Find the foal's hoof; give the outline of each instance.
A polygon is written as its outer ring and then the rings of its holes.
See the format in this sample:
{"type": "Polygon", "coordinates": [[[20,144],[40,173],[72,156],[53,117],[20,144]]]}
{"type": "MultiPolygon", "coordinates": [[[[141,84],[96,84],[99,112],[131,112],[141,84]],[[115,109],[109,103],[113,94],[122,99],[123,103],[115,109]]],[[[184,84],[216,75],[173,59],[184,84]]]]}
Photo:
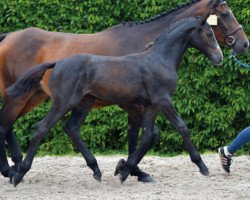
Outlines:
{"type": "Polygon", "coordinates": [[[124,159],[120,159],[117,164],[116,167],[114,174],[114,176],[118,176],[116,175],[121,174],[124,168],[125,160],[124,159]]]}
{"type": "Polygon", "coordinates": [[[123,182],[127,179],[123,177],[122,174],[119,174],[119,180],[122,185],[123,183],[123,182]]]}
{"type": "Polygon", "coordinates": [[[199,170],[200,168],[200,173],[205,176],[209,176],[210,175],[209,170],[206,165],[202,162],[198,164],[199,170]]]}
{"type": "Polygon", "coordinates": [[[16,187],[22,180],[23,176],[18,174],[15,174],[12,181],[13,181],[14,187],[16,187]]]}
{"type": "Polygon", "coordinates": [[[97,172],[99,173],[94,173],[93,176],[94,179],[100,182],[101,182],[102,175],[101,172],[97,172]]]}
{"type": "MultiPolygon", "coordinates": [[[[9,182],[10,184],[14,184],[13,179],[14,176],[10,178],[9,182]]],[[[21,182],[22,184],[24,181],[24,179],[22,179],[21,182]]]]}
{"type": "Polygon", "coordinates": [[[8,177],[10,178],[9,183],[12,184],[13,184],[13,178],[16,173],[18,173],[18,166],[17,165],[13,165],[12,167],[11,165],[12,174],[8,177]]]}
{"type": "Polygon", "coordinates": [[[138,177],[138,181],[140,182],[147,183],[151,183],[155,182],[153,178],[149,175],[148,176],[142,177],[138,177]]]}
{"type": "Polygon", "coordinates": [[[16,165],[12,165],[11,168],[13,170],[17,173],[18,171],[19,165],[15,164],[16,165]]]}
{"type": "Polygon", "coordinates": [[[210,176],[209,170],[207,169],[202,169],[201,168],[200,173],[205,176],[210,176]]]}
{"type": "Polygon", "coordinates": [[[125,161],[124,159],[120,159],[117,164],[116,167],[115,173],[114,174],[115,176],[119,174],[119,179],[122,184],[127,178],[129,174],[129,171],[127,167],[125,167],[125,161]]]}
{"type": "Polygon", "coordinates": [[[119,180],[122,185],[123,183],[127,178],[129,175],[129,171],[125,170],[122,171],[124,172],[119,173],[119,180]]]}

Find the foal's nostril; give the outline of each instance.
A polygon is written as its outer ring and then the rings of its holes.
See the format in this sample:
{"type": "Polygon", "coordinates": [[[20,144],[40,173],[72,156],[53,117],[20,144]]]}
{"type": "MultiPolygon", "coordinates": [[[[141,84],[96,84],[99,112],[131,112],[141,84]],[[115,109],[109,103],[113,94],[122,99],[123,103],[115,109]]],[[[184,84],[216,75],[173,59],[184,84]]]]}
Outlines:
{"type": "Polygon", "coordinates": [[[221,64],[223,62],[223,58],[221,56],[220,61],[221,64]]]}

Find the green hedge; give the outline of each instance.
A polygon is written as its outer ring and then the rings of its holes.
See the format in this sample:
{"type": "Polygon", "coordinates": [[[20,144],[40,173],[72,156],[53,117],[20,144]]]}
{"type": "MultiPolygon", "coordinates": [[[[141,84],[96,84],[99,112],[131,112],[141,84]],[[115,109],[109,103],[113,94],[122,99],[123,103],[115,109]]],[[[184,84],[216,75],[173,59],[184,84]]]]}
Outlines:
{"type": "MultiPolygon", "coordinates": [[[[225,61],[223,66],[212,66],[206,58],[192,49],[184,57],[179,73],[178,89],[173,99],[177,109],[189,128],[193,140],[200,151],[212,150],[231,141],[239,131],[250,124],[250,97],[250,71],[240,67],[229,59],[230,51],[224,48],[225,61]]],[[[174,7],[179,3],[185,3],[184,0],[175,1],[157,0],[89,0],[40,0],[36,1],[28,0],[1,0],[0,5],[0,32],[9,32],[33,26],[53,31],[80,33],[93,33],[125,21],[139,21],[153,16],[174,7]]],[[[122,150],[127,149],[127,115],[115,105],[102,109],[91,111],[85,124],[81,129],[81,136],[91,150],[103,152],[104,149],[115,149],[122,150]]],[[[182,139],[161,114],[156,121],[160,131],[159,141],[155,148],[156,152],[175,154],[185,151],[182,139]]],[[[14,130],[24,151],[27,149],[34,125],[38,120],[42,119],[51,106],[49,100],[27,115],[18,120],[15,124],[14,130]]],[[[40,153],[61,154],[71,153],[75,151],[71,142],[61,128],[65,118],[54,128],[43,142],[40,148],[40,153]]],[[[250,19],[249,0],[228,1],[239,22],[244,25],[246,33],[250,34],[250,19]]],[[[246,63],[250,63],[250,56],[240,56],[241,60],[246,63]]],[[[250,145],[243,150],[250,150],[250,145]]]]}

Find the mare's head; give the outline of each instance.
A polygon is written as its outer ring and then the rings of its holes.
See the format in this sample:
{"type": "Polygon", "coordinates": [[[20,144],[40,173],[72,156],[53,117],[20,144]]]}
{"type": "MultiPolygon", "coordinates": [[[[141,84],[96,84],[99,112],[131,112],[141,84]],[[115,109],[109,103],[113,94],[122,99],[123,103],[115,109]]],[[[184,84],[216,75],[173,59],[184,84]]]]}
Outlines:
{"type": "Polygon", "coordinates": [[[212,14],[215,14],[218,18],[218,24],[213,26],[214,31],[219,42],[225,44],[229,47],[233,49],[236,53],[243,54],[247,53],[248,48],[249,46],[249,42],[247,37],[243,30],[243,27],[239,24],[231,10],[228,6],[226,2],[223,0],[211,0],[210,5],[211,3],[211,9],[213,10],[212,14]]]}
{"type": "Polygon", "coordinates": [[[210,59],[213,64],[217,65],[222,64],[223,59],[223,55],[221,50],[218,44],[213,31],[206,21],[209,16],[210,15],[205,15],[207,16],[199,17],[195,18],[196,24],[195,28],[194,28],[190,34],[189,43],[188,45],[197,49],[210,59]]]}

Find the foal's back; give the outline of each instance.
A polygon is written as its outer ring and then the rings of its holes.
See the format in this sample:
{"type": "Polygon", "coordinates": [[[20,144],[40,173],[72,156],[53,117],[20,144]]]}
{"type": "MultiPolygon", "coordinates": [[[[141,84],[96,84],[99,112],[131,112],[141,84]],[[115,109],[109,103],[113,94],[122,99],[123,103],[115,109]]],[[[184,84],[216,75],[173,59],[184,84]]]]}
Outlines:
{"type": "Polygon", "coordinates": [[[54,68],[51,76],[50,87],[52,94],[52,99],[59,95],[68,96],[70,93],[73,99],[77,96],[82,98],[86,95],[94,96],[95,98],[116,103],[130,102],[143,104],[149,101],[150,96],[149,85],[152,89],[155,83],[161,79],[160,74],[165,77],[167,73],[165,68],[160,69],[160,65],[157,61],[152,59],[150,52],[142,52],[144,53],[133,54],[128,56],[116,57],[102,56],[87,54],[81,54],[59,61],[54,68]]]}

